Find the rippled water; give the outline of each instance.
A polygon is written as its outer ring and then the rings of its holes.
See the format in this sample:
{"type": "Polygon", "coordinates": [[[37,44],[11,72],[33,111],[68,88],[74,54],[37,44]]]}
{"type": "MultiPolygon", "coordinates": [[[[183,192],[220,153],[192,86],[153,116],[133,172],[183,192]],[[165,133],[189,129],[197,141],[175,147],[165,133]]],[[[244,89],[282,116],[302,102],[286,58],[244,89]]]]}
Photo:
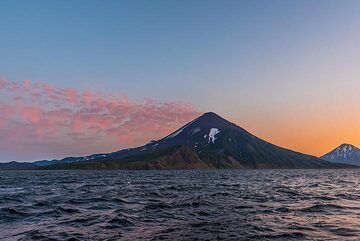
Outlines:
{"type": "Polygon", "coordinates": [[[260,170],[256,171],[220,170],[218,171],[30,171],[0,172],[0,240],[290,240],[360,240],[360,170],[260,170]]]}

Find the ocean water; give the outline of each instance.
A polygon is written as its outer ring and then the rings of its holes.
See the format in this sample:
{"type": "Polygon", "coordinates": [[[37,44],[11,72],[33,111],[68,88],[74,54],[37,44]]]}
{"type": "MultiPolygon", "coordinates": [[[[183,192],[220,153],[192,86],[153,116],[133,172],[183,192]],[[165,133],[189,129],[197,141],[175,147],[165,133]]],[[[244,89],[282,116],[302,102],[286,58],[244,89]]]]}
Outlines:
{"type": "Polygon", "coordinates": [[[0,172],[0,240],[360,240],[360,170],[214,170],[210,171],[18,171],[0,172]]]}

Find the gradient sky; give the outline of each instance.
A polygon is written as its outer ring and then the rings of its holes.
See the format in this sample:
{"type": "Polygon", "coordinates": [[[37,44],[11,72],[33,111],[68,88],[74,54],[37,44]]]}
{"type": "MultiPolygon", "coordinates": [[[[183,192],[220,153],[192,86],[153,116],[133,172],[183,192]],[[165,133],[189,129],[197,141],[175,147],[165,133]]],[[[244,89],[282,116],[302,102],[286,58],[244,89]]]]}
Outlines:
{"type": "Polygon", "coordinates": [[[92,1],[88,0],[40,1],[1,0],[0,8],[0,161],[26,161],[111,151],[140,144],[165,135],[203,112],[214,111],[256,135],[275,144],[313,155],[322,155],[344,142],[360,146],[360,1],[204,1],[92,1]]]}

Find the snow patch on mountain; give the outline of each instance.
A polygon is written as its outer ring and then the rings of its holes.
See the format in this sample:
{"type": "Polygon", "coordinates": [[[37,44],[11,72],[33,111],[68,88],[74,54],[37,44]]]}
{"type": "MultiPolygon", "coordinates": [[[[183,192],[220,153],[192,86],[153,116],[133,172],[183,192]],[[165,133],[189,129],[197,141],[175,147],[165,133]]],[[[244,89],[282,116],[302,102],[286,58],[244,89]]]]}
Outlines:
{"type": "Polygon", "coordinates": [[[213,144],[214,143],[216,139],[215,135],[216,135],[221,132],[216,128],[211,128],[209,134],[209,141],[208,141],[210,144],[210,140],[213,144]]]}
{"type": "Polygon", "coordinates": [[[201,131],[201,128],[199,127],[197,127],[191,130],[192,131],[192,135],[194,135],[196,133],[201,131]]]}

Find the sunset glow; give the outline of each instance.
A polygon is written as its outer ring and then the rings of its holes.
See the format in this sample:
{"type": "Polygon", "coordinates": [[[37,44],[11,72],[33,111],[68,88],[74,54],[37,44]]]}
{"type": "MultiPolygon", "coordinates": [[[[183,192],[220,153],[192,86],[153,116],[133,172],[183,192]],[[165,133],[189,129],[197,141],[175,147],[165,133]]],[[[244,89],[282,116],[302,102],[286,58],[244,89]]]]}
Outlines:
{"type": "Polygon", "coordinates": [[[360,31],[360,3],[356,1],[291,1],[225,1],[208,1],[205,5],[188,1],[149,4],[145,1],[138,5],[130,1],[109,1],[108,5],[97,1],[87,1],[85,5],[46,1],[31,1],[20,4],[13,1],[1,1],[0,6],[0,26],[2,30],[0,43],[0,161],[31,161],[114,151],[143,144],[153,139],[158,139],[170,133],[205,112],[213,111],[267,141],[297,151],[318,156],[326,153],[342,143],[349,143],[360,147],[360,31]]]}

